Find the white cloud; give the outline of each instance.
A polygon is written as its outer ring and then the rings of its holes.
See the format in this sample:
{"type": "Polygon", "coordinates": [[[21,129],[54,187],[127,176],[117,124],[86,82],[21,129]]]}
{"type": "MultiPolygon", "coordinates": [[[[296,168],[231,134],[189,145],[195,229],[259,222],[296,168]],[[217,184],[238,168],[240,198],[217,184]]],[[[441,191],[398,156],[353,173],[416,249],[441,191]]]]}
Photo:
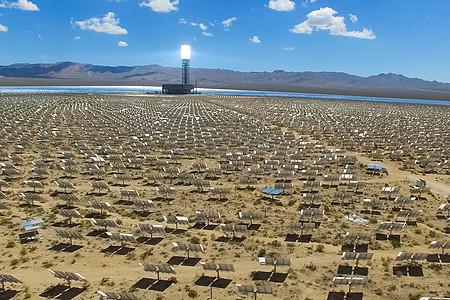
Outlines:
{"type": "Polygon", "coordinates": [[[278,11],[290,11],[294,10],[295,6],[295,2],[288,0],[270,0],[268,5],[270,9],[278,11]]]}
{"type": "Polygon", "coordinates": [[[84,30],[92,30],[97,32],[101,32],[111,34],[127,34],[127,30],[118,26],[119,22],[119,18],[115,18],[115,14],[112,12],[108,12],[104,17],[100,19],[95,17],[82,21],[77,21],[74,23],[84,30]]]}
{"type": "Polygon", "coordinates": [[[344,21],[344,17],[336,16],[337,12],[332,9],[327,7],[310,12],[307,16],[307,20],[297,25],[289,31],[296,33],[311,34],[313,30],[319,31],[320,30],[329,30],[331,35],[335,35],[352,37],[366,39],[375,39],[376,37],[373,33],[371,29],[367,29],[365,28],[361,31],[347,31],[346,25],[344,21]]]}
{"type": "Polygon", "coordinates": [[[294,47],[283,47],[282,49],[286,51],[290,51],[294,50],[294,47]]]}
{"type": "Polygon", "coordinates": [[[224,27],[225,30],[229,30],[229,28],[232,24],[233,22],[237,20],[237,18],[235,17],[231,17],[233,18],[230,18],[226,20],[222,21],[222,23],[224,27]]]}
{"type": "Polygon", "coordinates": [[[309,3],[313,3],[317,1],[318,0],[307,0],[303,2],[302,3],[303,7],[307,8],[309,3]]]}
{"type": "Polygon", "coordinates": [[[350,14],[349,15],[350,19],[352,23],[354,23],[358,22],[358,19],[356,15],[350,14]]]}
{"type": "Polygon", "coordinates": [[[178,7],[175,6],[179,4],[179,0],[172,0],[174,1],[168,0],[148,0],[141,2],[139,5],[142,7],[150,7],[153,11],[158,12],[167,13],[169,12],[178,10],[178,7]]]}
{"type": "Polygon", "coordinates": [[[11,7],[23,10],[35,11],[39,11],[39,10],[38,6],[30,1],[24,0],[17,0],[19,1],[15,3],[11,3],[11,7]]]}
{"type": "Polygon", "coordinates": [[[75,40],[79,40],[82,38],[80,36],[76,36],[72,39],[75,40]]]}
{"type": "Polygon", "coordinates": [[[0,32],[7,32],[8,31],[8,27],[4,26],[5,25],[0,24],[0,32]]]}
{"type": "Polygon", "coordinates": [[[261,43],[261,41],[258,36],[254,36],[251,38],[249,39],[254,43],[261,43]]]}
{"type": "Polygon", "coordinates": [[[128,46],[127,42],[121,41],[119,41],[118,44],[118,46],[123,47],[127,47],[128,46]]]}
{"type": "Polygon", "coordinates": [[[2,1],[2,4],[0,4],[0,7],[8,8],[12,8],[17,9],[31,11],[39,11],[39,10],[38,6],[30,1],[24,0],[18,0],[17,2],[13,2],[11,3],[6,1],[2,1]]]}
{"type": "Polygon", "coordinates": [[[311,34],[313,30],[313,28],[308,25],[307,21],[305,21],[297,25],[292,29],[290,31],[294,33],[298,33],[311,34]]]}
{"type": "MultiPolygon", "coordinates": [[[[186,19],[182,18],[179,21],[180,24],[188,24],[191,26],[195,27],[199,27],[202,32],[203,35],[211,37],[214,36],[212,33],[205,31],[209,28],[203,23],[191,22],[190,20],[189,23],[186,19]]],[[[212,25],[210,26],[214,26],[214,24],[210,22],[208,23],[212,25]]]]}

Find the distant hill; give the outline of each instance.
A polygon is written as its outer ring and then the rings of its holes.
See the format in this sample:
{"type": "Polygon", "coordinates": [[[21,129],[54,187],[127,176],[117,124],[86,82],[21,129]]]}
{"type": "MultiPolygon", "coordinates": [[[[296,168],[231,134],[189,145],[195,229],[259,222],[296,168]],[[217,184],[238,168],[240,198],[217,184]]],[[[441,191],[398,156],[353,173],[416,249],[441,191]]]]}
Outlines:
{"type": "MultiPolygon", "coordinates": [[[[339,91],[346,94],[380,93],[381,95],[404,94],[435,94],[441,98],[450,99],[450,83],[445,83],[434,81],[427,81],[416,78],[409,78],[399,74],[382,74],[366,77],[362,77],[339,72],[288,72],[280,70],[269,72],[242,72],[220,69],[214,69],[192,68],[191,73],[192,82],[197,81],[199,87],[258,89],[288,91],[320,92],[339,91]]],[[[157,65],[133,66],[102,66],[69,62],[61,62],[53,64],[15,64],[7,66],[0,66],[0,77],[13,77],[43,79],[63,79],[78,82],[95,84],[99,83],[139,85],[159,85],[163,83],[177,83],[181,81],[181,73],[179,68],[164,67],[157,65]]],[[[0,85],[5,78],[0,78],[0,85]]]]}

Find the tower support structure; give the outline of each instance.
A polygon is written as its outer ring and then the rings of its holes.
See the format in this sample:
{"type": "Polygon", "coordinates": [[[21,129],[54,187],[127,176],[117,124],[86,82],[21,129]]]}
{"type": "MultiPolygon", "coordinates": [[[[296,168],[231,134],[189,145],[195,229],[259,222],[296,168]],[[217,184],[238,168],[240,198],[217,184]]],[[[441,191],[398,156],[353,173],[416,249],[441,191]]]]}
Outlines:
{"type": "Polygon", "coordinates": [[[190,84],[190,59],[182,59],[182,84],[190,84]]]}

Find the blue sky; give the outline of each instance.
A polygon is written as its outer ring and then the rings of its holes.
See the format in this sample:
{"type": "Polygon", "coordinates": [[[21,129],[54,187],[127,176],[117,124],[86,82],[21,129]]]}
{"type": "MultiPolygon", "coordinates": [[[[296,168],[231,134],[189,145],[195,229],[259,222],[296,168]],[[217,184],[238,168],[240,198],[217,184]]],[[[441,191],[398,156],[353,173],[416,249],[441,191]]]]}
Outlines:
{"type": "Polygon", "coordinates": [[[22,62],[28,63],[70,61],[106,65],[138,65],[155,64],[179,67],[179,49],[181,44],[192,44],[192,67],[218,68],[242,71],[336,71],[365,76],[391,72],[431,80],[450,82],[450,0],[300,0],[27,0],[0,0],[0,65],[22,62]]]}

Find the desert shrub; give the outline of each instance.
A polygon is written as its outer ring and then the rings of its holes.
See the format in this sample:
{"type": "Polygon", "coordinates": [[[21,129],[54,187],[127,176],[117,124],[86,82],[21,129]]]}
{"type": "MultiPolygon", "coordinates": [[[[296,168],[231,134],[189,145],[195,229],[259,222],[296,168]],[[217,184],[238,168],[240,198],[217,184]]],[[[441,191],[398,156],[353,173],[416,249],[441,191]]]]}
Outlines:
{"type": "Polygon", "coordinates": [[[419,300],[421,296],[419,293],[415,294],[410,293],[408,296],[408,299],[411,300],[419,300]]]}
{"type": "Polygon", "coordinates": [[[275,240],[271,242],[270,245],[272,245],[274,247],[280,247],[281,245],[281,243],[279,241],[275,240]]]}
{"type": "Polygon", "coordinates": [[[195,244],[199,244],[200,243],[200,239],[197,237],[195,236],[191,238],[190,241],[191,243],[195,244]]]}
{"type": "Polygon", "coordinates": [[[174,276],[171,277],[167,280],[170,281],[174,283],[174,284],[178,283],[178,279],[174,276]]]}
{"type": "Polygon", "coordinates": [[[51,262],[44,261],[42,264],[43,267],[45,268],[49,268],[53,266],[53,263],[51,262]]]}
{"type": "Polygon", "coordinates": [[[307,266],[306,264],[306,268],[312,271],[316,271],[317,269],[317,267],[314,263],[310,262],[307,266]]]}
{"type": "Polygon", "coordinates": [[[188,295],[190,298],[197,298],[198,296],[198,292],[194,290],[189,290],[188,295]]]}
{"type": "Polygon", "coordinates": [[[442,270],[443,266],[440,264],[436,264],[432,263],[434,264],[430,264],[429,267],[431,270],[438,271],[442,270]]]}
{"type": "Polygon", "coordinates": [[[400,247],[401,245],[399,241],[395,240],[391,240],[391,243],[394,249],[396,249],[400,247]]]}
{"type": "Polygon", "coordinates": [[[148,256],[152,256],[153,254],[153,249],[148,249],[150,250],[147,250],[143,253],[141,254],[140,258],[141,260],[145,260],[148,256]]]}
{"type": "Polygon", "coordinates": [[[316,251],[321,253],[324,252],[325,248],[325,246],[321,244],[318,244],[316,247],[316,251]]]}
{"type": "Polygon", "coordinates": [[[115,284],[112,280],[111,282],[109,277],[103,277],[100,282],[100,285],[103,286],[114,286],[115,284]]]}
{"type": "Polygon", "coordinates": [[[264,249],[260,249],[257,256],[260,257],[261,257],[265,256],[266,252],[266,250],[264,249]]]}
{"type": "Polygon", "coordinates": [[[11,259],[10,265],[11,267],[15,267],[19,264],[19,260],[17,259],[13,259],[12,261],[11,259]]]}
{"type": "Polygon", "coordinates": [[[378,222],[379,221],[375,218],[369,218],[370,225],[371,224],[377,224],[378,222]]]}
{"type": "Polygon", "coordinates": [[[397,288],[398,287],[394,284],[391,285],[387,288],[389,292],[390,291],[395,291],[397,288]]]}
{"type": "Polygon", "coordinates": [[[16,244],[15,243],[14,241],[8,241],[6,244],[5,248],[14,248],[16,244]]]}

